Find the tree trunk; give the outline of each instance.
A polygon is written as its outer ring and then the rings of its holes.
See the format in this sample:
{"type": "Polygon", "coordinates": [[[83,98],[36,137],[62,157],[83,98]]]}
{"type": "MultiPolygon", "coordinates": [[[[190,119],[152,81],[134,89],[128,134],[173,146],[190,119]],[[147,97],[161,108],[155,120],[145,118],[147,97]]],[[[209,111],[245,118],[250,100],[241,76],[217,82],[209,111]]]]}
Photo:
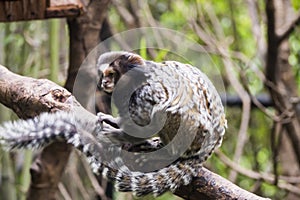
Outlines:
{"type": "MultiPolygon", "coordinates": [[[[300,125],[299,127],[300,117],[296,112],[297,106],[293,102],[293,98],[297,97],[297,85],[293,76],[292,69],[288,62],[289,53],[288,35],[285,34],[279,35],[278,32],[288,32],[286,30],[295,25],[292,20],[294,12],[292,6],[290,5],[290,1],[280,0],[268,0],[267,3],[266,8],[268,23],[268,48],[267,57],[266,74],[267,80],[266,85],[269,89],[271,95],[273,99],[275,108],[277,110],[277,114],[281,117],[278,122],[283,128],[283,135],[280,146],[280,159],[284,174],[291,176],[300,176],[300,125]],[[291,25],[283,31],[279,29],[287,24],[291,25]]],[[[296,199],[297,197],[290,193],[286,199],[296,199]]],[[[272,141],[275,141],[274,137],[272,141]]]]}

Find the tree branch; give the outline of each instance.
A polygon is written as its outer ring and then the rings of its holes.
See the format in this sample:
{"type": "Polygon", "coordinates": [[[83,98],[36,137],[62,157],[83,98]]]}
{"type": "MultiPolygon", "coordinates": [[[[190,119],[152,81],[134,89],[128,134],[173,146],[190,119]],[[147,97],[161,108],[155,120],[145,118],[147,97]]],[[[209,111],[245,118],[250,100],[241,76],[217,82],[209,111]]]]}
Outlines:
{"type": "Polygon", "coordinates": [[[188,186],[183,186],[178,189],[175,194],[176,194],[186,199],[194,200],[201,199],[212,200],[217,199],[219,200],[224,199],[228,199],[245,200],[243,199],[259,200],[268,199],[266,198],[260,197],[239,187],[228,180],[214,173],[203,167],[199,170],[198,175],[188,186]]]}
{"type": "MultiPolygon", "coordinates": [[[[35,79],[14,74],[4,67],[0,65],[0,102],[14,111],[19,117],[24,119],[36,116],[43,112],[53,112],[59,110],[67,110],[71,107],[64,102],[72,95],[67,90],[46,79],[35,79]]],[[[52,144],[45,148],[35,161],[30,170],[32,181],[28,195],[28,199],[55,199],[55,195],[57,190],[57,186],[60,180],[63,171],[68,159],[71,148],[70,146],[64,143],[57,142],[52,144]],[[57,156],[58,153],[61,156],[57,156]]]]}
{"type": "Polygon", "coordinates": [[[299,24],[300,26],[300,12],[295,19],[296,20],[293,20],[289,26],[285,29],[279,33],[278,34],[278,42],[279,44],[290,36],[290,35],[295,29],[299,24]]]}
{"type": "Polygon", "coordinates": [[[59,110],[65,110],[70,107],[63,102],[72,95],[67,90],[48,80],[44,79],[37,79],[21,76],[11,72],[6,68],[0,64],[0,102],[6,106],[12,109],[19,117],[24,119],[36,116],[42,112],[53,112],[59,110]]]}
{"type": "MultiPolygon", "coordinates": [[[[79,105],[69,92],[63,88],[48,80],[42,79],[35,79],[18,75],[11,72],[3,66],[0,66],[0,102],[12,109],[16,112],[18,116],[25,118],[32,117],[41,113],[42,112],[51,112],[57,110],[67,110],[72,108],[66,99],[72,98],[76,104],[84,112],[89,114],[92,121],[95,119],[93,115],[79,105]]],[[[40,157],[41,160],[37,160],[31,169],[32,179],[31,188],[29,194],[31,199],[55,199],[55,194],[65,165],[71,148],[64,143],[55,143],[46,147],[40,157]],[[57,153],[67,155],[58,157],[57,153]]],[[[198,173],[198,177],[194,178],[191,184],[179,188],[176,192],[176,194],[182,197],[190,199],[199,199],[199,197],[206,197],[206,199],[223,199],[227,198],[232,199],[264,199],[242,189],[229,181],[214,173],[209,171],[208,169],[202,168],[198,173]]]]}
{"type": "MultiPolygon", "coordinates": [[[[231,161],[228,157],[221,152],[221,151],[218,150],[215,152],[222,162],[227,166],[239,173],[252,179],[261,180],[267,183],[272,184],[276,181],[276,175],[268,173],[252,171],[241,166],[235,162],[231,161]]],[[[300,182],[300,177],[285,176],[279,175],[278,178],[278,182],[277,186],[282,189],[292,192],[297,195],[299,196],[300,194],[300,188],[292,184],[296,184],[300,182]]]]}

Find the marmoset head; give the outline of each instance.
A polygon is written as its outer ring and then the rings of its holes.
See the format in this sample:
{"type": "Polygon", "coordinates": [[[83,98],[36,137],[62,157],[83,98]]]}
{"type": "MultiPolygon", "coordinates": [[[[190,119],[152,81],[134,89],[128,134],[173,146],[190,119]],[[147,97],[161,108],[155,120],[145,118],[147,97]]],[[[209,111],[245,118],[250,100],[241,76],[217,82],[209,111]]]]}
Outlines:
{"type": "Polygon", "coordinates": [[[98,84],[98,87],[108,93],[112,93],[117,83],[121,76],[131,69],[135,67],[140,66],[145,64],[143,58],[136,54],[128,52],[122,51],[118,51],[116,52],[110,52],[102,54],[99,58],[97,62],[98,73],[100,77],[98,84]]]}

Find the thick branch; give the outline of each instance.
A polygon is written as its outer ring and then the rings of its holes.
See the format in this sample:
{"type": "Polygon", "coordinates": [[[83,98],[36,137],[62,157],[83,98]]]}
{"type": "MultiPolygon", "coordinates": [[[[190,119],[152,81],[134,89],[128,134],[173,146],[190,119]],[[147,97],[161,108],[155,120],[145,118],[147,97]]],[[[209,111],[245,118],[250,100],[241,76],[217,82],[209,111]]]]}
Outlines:
{"type": "MultiPolygon", "coordinates": [[[[71,94],[63,88],[50,81],[43,79],[35,79],[17,75],[11,72],[4,67],[0,65],[0,102],[11,108],[22,118],[31,117],[45,111],[65,110],[70,109],[70,105],[65,101],[70,98],[71,94]]],[[[46,148],[40,156],[41,160],[32,166],[31,172],[32,174],[32,183],[29,199],[54,199],[56,189],[68,157],[70,149],[70,147],[63,143],[54,143],[46,148]],[[56,156],[57,153],[65,155],[66,156],[56,156]]],[[[176,192],[176,194],[185,198],[192,199],[199,199],[199,197],[204,197],[207,199],[223,199],[227,198],[234,199],[264,199],[242,189],[218,175],[204,168],[198,172],[198,177],[196,177],[190,185],[181,187],[176,192]]],[[[85,116],[87,117],[91,117],[91,121],[95,119],[91,116],[85,116]]],[[[89,112],[83,109],[81,113],[85,112],[89,112]]]]}
{"type": "MultiPolygon", "coordinates": [[[[46,79],[35,79],[14,74],[4,67],[0,65],[0,102],[10,108],[21,118],[27,118],[36,116],[43,112],[53,112],[57,110],[66,110],[70,108],[70,106],[64,102],[72,95],[67,90],[46,79]]],[[[32,180],[30,190],[28,194],[28,199],[55,199],[56,190],[65,166],[68,160],[69,154],[71,150],[70,146],[64,143],[53,143],[44,149],[44,150],[35,161],[31,168],[31,172],[32,180]],[[61,156],[57,156],[58,153],[61,156]]]]}
{"type": "Polygon", "coordinates": [[[37,115],[43,112],[52,112],[58,110],[64,110],[69,107],[64,103],[67,98],[72,94],[65,89],[50,81],[45,79],[37,79],[26,77],[21,76],[13,73],[3,66],[0,65],[0,102],[6,106],[10,108],[21,118],[29,118],[37,115]]]}
{"type": "Polygon", "coordinates": [[[243,199],[259,200],[268,199],[266,198],[260,197],[241,188],[234,184],[228,180],[214,173],[203,167],[199,170],[198,175],[188,186],[183,186],[178,189],[175,194],[182,197],[186,199],[195,200],[201,199],[212,200],[217,199],[219,200],[228,199],[245,200],[243,199]]]}

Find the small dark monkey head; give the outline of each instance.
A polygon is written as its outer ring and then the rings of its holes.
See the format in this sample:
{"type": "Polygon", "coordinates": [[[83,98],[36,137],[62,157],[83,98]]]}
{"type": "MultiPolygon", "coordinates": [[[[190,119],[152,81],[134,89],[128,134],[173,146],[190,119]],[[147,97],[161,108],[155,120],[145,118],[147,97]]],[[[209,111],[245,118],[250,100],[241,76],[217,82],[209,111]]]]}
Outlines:
{"type": "Polygon", "coordinates": [[[119,52],[110,52],[102,54],[99,58],[97,63],[98,73],[100,77],[98,84],[98,87],[108,93],[112,93],[118,81],[121,77],[124,74],[131,69],[135,67],[141,66],[145,64],[143,59],[139,55],[127,52],[121,51],[119,52]]]}

